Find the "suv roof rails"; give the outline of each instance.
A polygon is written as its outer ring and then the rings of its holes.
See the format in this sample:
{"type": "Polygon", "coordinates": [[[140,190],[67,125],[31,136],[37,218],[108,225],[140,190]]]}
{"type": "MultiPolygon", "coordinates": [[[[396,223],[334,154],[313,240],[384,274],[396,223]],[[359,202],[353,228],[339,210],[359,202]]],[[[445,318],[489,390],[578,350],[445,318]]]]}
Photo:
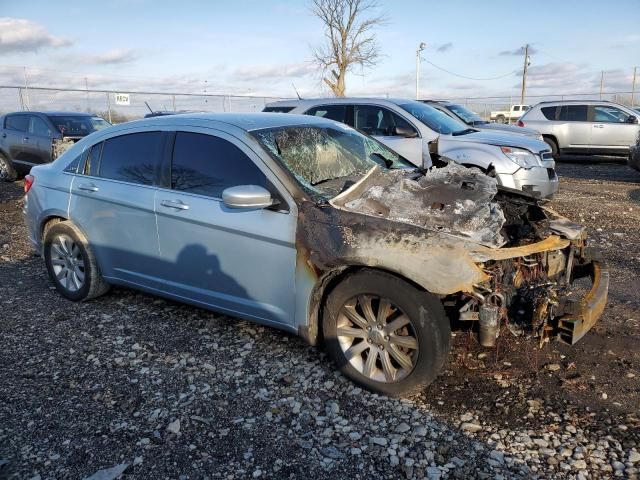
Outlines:
{"type": "Polygon", "coordinates": [[[591,102],[608,103],[617,104],[617,102],[613,102],[608,100],[592,99],[567,99],[563,100],[551,100],[541,101],[537,103],[539,104],[558,103],[572,103],[591,102]]]}

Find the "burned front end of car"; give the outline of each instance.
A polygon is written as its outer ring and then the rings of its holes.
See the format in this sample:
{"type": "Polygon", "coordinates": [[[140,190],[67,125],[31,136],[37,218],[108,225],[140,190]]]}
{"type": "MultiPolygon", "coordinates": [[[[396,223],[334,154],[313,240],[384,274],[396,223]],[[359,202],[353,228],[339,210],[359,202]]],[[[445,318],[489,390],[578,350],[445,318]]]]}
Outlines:
{"type": "MultiPolygon", "coordinates": [[[[416,242],[422,245],[420,257],[407,259],[410,250],[394,252],[396,271],[403,274],[407,271],[428,291],[439,294],[453,321],[477,322],[480,342],[483,346],[494,346],[500,332],[508,331],[516,335],[531,335],[539,338],[541,344],[554,337],[567,344],[574,344],[592,327],[603,312],[607,299],[609,272],[597,250],[588,246],[586,230],[536,201],[508,191],[498,191],[494,180],[480,172],[453,164],[441,168],[434,168],[422,175],[412,174],[408,178],[397,171],[394,175],[375,173],[332,201],[334,207],[425,229],[435,233],[416,242]],[[422,270],[413,267],[418,264],[423,265],[422,270]]],[[[360,241],[351,242],[355,245],[365,245],[360,241]]]]}

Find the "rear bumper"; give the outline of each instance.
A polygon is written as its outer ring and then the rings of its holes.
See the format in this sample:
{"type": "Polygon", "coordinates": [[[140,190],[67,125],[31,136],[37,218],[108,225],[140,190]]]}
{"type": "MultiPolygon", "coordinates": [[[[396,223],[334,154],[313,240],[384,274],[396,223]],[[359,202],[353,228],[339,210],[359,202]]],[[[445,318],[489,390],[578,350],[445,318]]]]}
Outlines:
{"type": "Polygon", "coordinates": [[[609,269],[605,262],[601,260],[594,260],[588,265],[592,282],[592,286],[589,292],[580,300],[566,303],[564,307],[564,314],[558,320],[558,339],[564,343],[572,345],[581,339],[594,325],[603,313],[607,301],[609,281],[609,269]]]}

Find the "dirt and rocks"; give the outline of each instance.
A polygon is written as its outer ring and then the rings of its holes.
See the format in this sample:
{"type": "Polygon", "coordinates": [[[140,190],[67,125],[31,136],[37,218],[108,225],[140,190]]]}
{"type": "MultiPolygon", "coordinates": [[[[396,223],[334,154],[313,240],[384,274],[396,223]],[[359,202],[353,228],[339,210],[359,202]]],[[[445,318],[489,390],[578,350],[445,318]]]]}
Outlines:
{"type": "Polygon", "coordinates": [[[301,339],[268,328],[117,287],[94,302],[75,304],[62,299],[48,281],[42,261],[31,254],[21,216],[21,183],[0,185],[0,478],[151,478],[432,478],[639,478],[640,461],[640,174],[621,164],[560,164],[561,191],[551,203],[556,210],[588,226],[592,244],[600,245],[611,268],[610,300],[604,316],[594,329],[573,348],[553,342],[540,348],[535,341],[502,334],[496,350],[481,348],[469,332],[457,329],[447,369],[423,394],[407,400],[389,399],[362,391],[337,373],[322,350],[308,347],[301,339]]]}

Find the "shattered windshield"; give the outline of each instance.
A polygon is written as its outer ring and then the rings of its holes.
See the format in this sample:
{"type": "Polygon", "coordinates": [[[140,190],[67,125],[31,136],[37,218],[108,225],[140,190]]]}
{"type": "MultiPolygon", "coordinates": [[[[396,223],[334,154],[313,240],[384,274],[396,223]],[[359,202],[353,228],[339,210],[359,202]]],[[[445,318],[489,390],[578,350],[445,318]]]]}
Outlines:
{"type": "Polygon", "coordinates": [[[97,131],[108,127],[112,125],[100,117],[96,116],[72,115],[53,115],[49,117],[60,133],[61,133],[65,136],[85,136],[97,131]]]}
{"type": "Polygon", "coordinates": [[[324,188],[317,188],[325,182],[346,177],[358,179],[363,176],[375,165],[391,169],[413,167],[404,158],[384,146],[375,140],[347,127],[327,126],[287,126],[252,132],[253,136],[305,186],[319,192],[323,192],[324,188]]]}

